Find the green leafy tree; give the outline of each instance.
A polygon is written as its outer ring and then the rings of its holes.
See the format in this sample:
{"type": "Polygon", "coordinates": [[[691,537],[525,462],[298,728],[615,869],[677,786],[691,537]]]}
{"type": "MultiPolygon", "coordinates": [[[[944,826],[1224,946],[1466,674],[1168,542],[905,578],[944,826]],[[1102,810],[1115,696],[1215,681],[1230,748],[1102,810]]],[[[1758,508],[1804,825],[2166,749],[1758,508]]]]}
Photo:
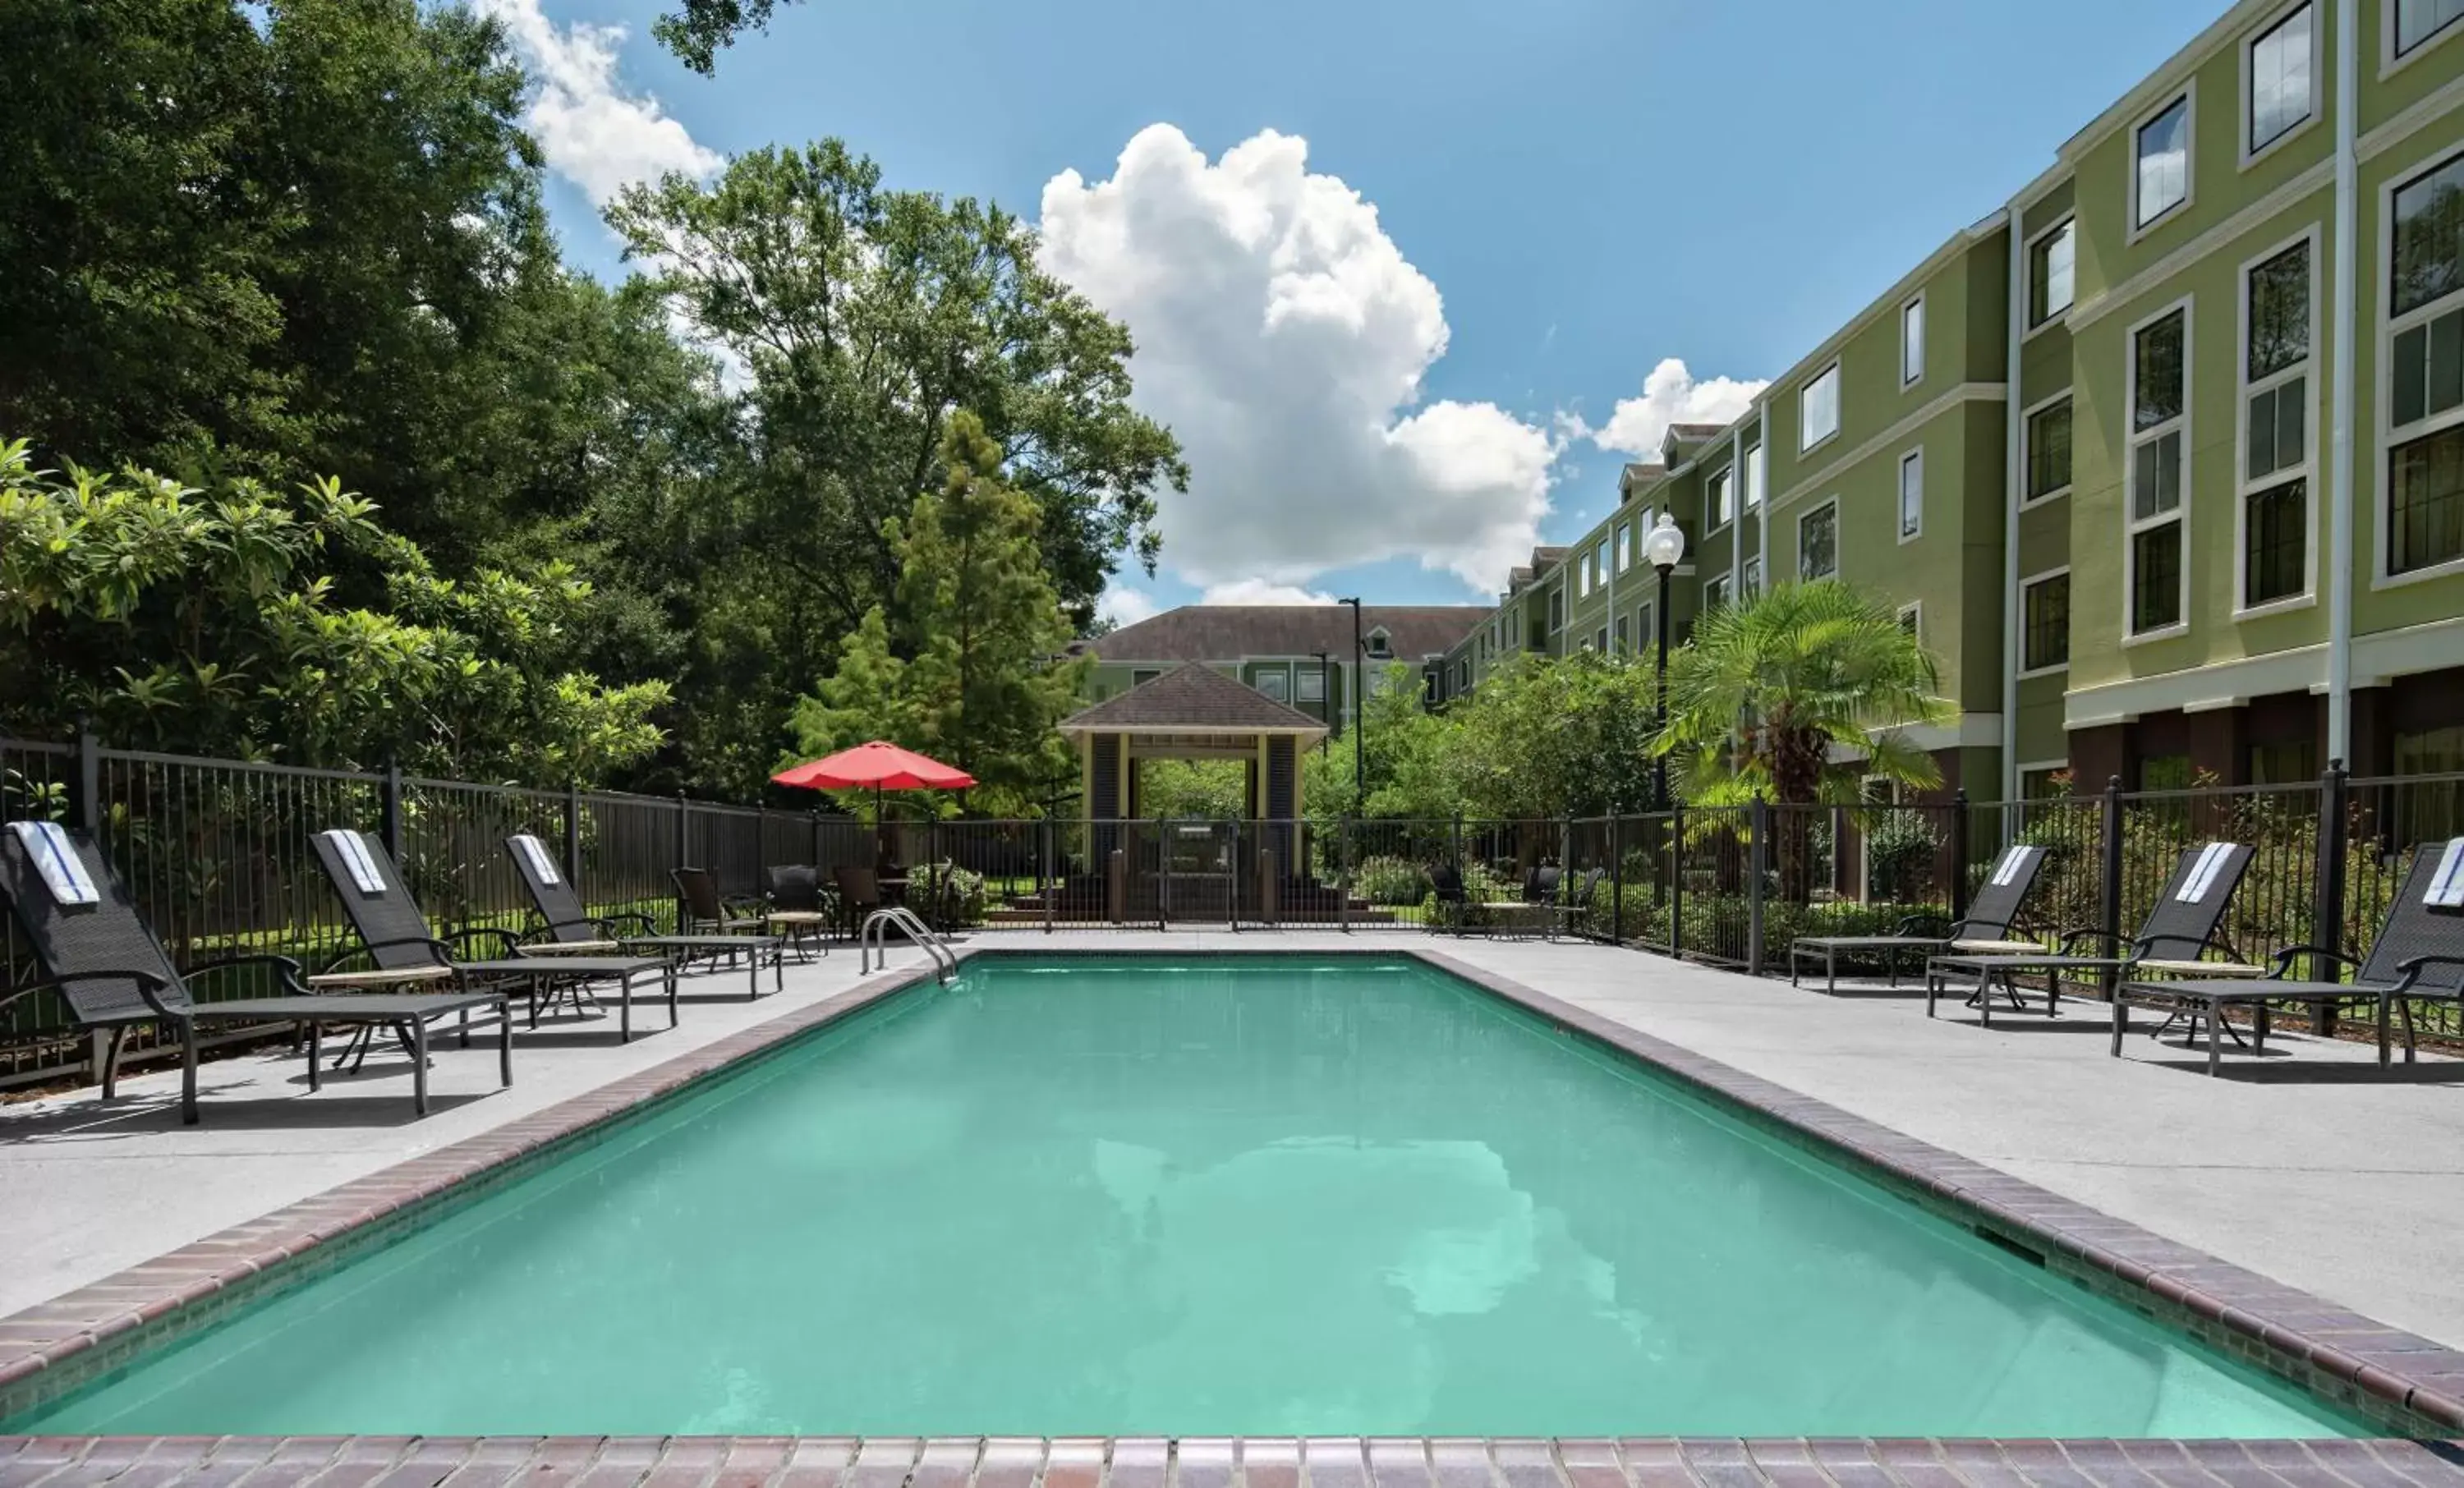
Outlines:
{"type": "Polygon", "coordinates": [[[957,765],[979,779],[967,804],[991,815],[1024,814],[1072,775],[1073,755],[1052,725],[1075,708],[1084,663],[1053,664],[1073,634],[1042,558],[1038,504],[1001,477],[1002,451],[970,412],[954,415],[944,437],[942,487],[916,498],[905,524],[892,517],[884,525],[901,575],[893,598],[895,621],[881,604],[867,611],[831,675],[795,709],[794,725],[802,754],[813,756],[873,738],[888,739],[957,765]]]}
{"type": "Polygon", "coordinates": [[[1139,800],[1145,817],[1225,821],[1241,820],[1248,815],[1247,771],[1242,761],[1223,759],[1156,759],[1140,762],[1139,800]]]}
{"type": "MultiPolygon", "coordinates": [[[[1676,765],[1678,789],[1688,803],[1737,806],[1759,798],[1776,804],[1857,803],[1862,777],[1878,777],[1919,789],[1941,784],[1933,759],[1904,737],[1906,725],[1939,723],[1949,715],[1934,660],[1884,602],[1837,580],[1778,585],[1747,604],[1719,608],[1699,619],[1687,644],[1672,657],[1669,680],[1670,718],[1652,748],[1676,765]],[[1863,755],[1854,772],[1831,768],[1835,746],[1863,755]]],[[[1777,838],[1783,890],[1796,900],[1810,887],[1806,814],[1791,813],[1777,838]]]]}
{"type": "Polygon", "coordinates": [[[1653,777],[1648,752],[1655,726],[1655,672],[1647,663],[1583,650],[1562,658],[1512,657],[1447,714],[1455,732],[1437,758],[1461,809],[1468,815],[1504,820],[1592,816],[1642,808],[1652,800],[1653,777]]]}
{"type": "Polygon", "coordinates": [[[284,497],[245,477],[208,493],[142,470],[120,475],[35,470],[23,440],[0,445],[0,622],[16,639],[0,652],[0,730],[58,738],[84,719],[122,746],[334,766],[372,766],[391,757],[419,772],[530,782],[596,781],[657,747],[651,716],[669,696],[657,681],[608,687],[572,665],[590,589],[564,565],[549,562],[523,574],[489,569],[462,582],[441,578],[414,544],[380,525],[374,507],[327,478],[284,497]],[[380,591],[382,602],[353,605],[338,598],[345,588],[380,591]]]}
{"type": "Polygon", "coordinates": [[[691,69],[706,77],[715,73],[716,53],[733,44],[741,33],[765,29],[774,11],[776,0],[680,0],[679,10],[660,16],[653,24],[652,34],[691,69]]]}

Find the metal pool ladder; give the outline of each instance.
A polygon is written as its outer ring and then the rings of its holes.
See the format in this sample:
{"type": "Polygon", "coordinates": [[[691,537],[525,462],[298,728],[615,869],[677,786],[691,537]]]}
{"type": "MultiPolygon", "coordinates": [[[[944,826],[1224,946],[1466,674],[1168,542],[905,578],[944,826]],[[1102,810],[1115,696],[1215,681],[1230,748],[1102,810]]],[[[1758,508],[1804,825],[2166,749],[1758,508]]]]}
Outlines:
{"type": "Polygon", "coordinates": [[[957,960],[945,936],[933,930],[905,906],[891,906],[872,910],[863,924],[860,939],[860,974],[875,969],[874,954],[879,955],[878,966],[887,967],[887,931],[895,927],[926,952],[934,966],[937,979],[944,984],[957,972],[957,960]]]}

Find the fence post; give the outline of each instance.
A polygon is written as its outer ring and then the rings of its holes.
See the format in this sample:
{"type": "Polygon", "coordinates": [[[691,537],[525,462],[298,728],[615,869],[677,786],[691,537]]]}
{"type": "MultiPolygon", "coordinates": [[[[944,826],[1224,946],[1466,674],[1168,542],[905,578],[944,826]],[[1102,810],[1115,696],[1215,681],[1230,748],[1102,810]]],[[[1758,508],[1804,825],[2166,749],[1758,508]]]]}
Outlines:
{"type": "Polygon", "coordinates": [[[1054,821],[1047,817],[1041,824],[1041,865],[1040,886],[1042,892],[1045,933],[1051,934],[1055,928],[1057,903],[1061,890],[1055,875],[1054,851],[1054,821]]]}
{"type": "MultiPolygon", "coordinates": [[[[1243,880],[1240,821],[1236,819],[1229,824],[1230,836],[1230,853],[1227,864],[1227,917],[1229,929],[1237,933],[1240,928],[1239,901],[1243,880]]],[[[1264,907],[1262,899],[1259,908],[1263,920],[1264,907]]]]}
{"type": "Polygon", "coordinates": [[[1683,838],[1682,802],[1671,800],[1668,804],[1668,864],[1667,900],[1670,915],[1670,955],[1676,959],[1683,960],[1682,914],[1683,910],[1683,838]]]}
{"type": "Polygon", "coordinates": [[[404,788],[403,776],[398,760],[389,757],[384,775],[381,821],[382,835],[387,853],[400,864],[404,857],[404,788]]]}
{"type": "Polygon", "coordinates": [[[1158,908],[1158,931],[1168,929],[1170,917],[1171,862],[1170,845],[1171,836],[1168,819],[1156,818],[1154,823],[1156,850],[1155,854],[1156,890],[1158,908]]]}
{"type": "MultiPolygon", "coordinates": [[[[2322,778],[2317,828],[2317,863],[2311,943],[2341,952],[2345,890],[2345,826],[2348,777],[2342,759],[2331,759],[2322,778]]],[[[2331,1003],[2320,1003],[2313,1010],[2313,1031],[2322,1037],[2334,1034],[2338,1009],[2331,1003]]],[[[2331,966],[2312,971],[2315,976],[2335,972],[2331,966]]]]}
{"type": "Polygon", "coordinates": [[[1612,895],[1612,923],[1610,939],[1613,944],[1623,945],[1622,900],[1623,878],[1622,816],[1612,814],[1609,822],[1609,842],[1611,862],[1612,895]]]}
{"type": "Polygon", "coordinates": [[[565,865],[568,884],[579,886],[584,883],[581,847],[582,836],[581,829],[582,800],[578,781],[569,780],[564,810],[564,844],[565,865]]]}
{"type": "MultiPolygon", "coordinates": [[[[677,867],[708,865],[693,864],[689,856],[689,802],[685,794],[680,790],[676,796],[676,820],[674,852],[674,863],[677,867]]],[[[687,922],[688,909],[679,887],[675,904],[678,929],[680,932],[687,922]]]]}
{"type": "MultiPolygon", "coordinates": [[[[2111,954],[2119,937],[2123,861],[2122,792],[2122,777],[2118,775],[2110,777],[2103,796],[2101,811],[2101,886],[2100,927],[2105,939],[2106,954],[2111,954]]],[[[2117,972],[2109,968],[2100,974],[2107,1000],[2113,999],[2117,987],[2117,972]]]]}
{"type": "Polygon", "coordinates": [[[1459,810],[1453,818],[1450,826],[1450,850],[1452,863],[1458,874],[1462,874],[1463,866],[1463,817],[1459,810]]]}
{"type": "Polygon", "coordinates": [[[1969,846],[1969,799],[1963,787],[1953,793],[1950,841],[1952,867],[1949,900],[1951,921],[1955,923],[1964,917],[1968,904],[1967,871],[1969,846]]]}
{"type": "MultiPolygon", "coordinates": [[[[102,845],[101,826],[103,816],[101,800],[99,741],[84,718],[79,719],[77,742],[77,824],[100,849],[102,845]]],[[[109,1062],[109,1036],[99,1028],[90,1033],[87,1039],[91,1080],[99,1085],[103,1082],[109,1062]]]]}
{"type": "Polygon", "coordinates": [[[1749,853],[1749,925],[1748,975],[1761,975],[1763,968],[1763,934],[1765,908],[1765,867],[1768,858],[1769,805],[1758,793],[1751,804],[1749,853]]]}
{"type": "Polygon", "coordinates": [[[1352,818],[1347,814],[1337,820],[1337,845],[1336,865],[1338,926],[1342,933],[1349,934],[1351,930],[1350,917],[1351,880],[1350,875],[1352,818]]]}

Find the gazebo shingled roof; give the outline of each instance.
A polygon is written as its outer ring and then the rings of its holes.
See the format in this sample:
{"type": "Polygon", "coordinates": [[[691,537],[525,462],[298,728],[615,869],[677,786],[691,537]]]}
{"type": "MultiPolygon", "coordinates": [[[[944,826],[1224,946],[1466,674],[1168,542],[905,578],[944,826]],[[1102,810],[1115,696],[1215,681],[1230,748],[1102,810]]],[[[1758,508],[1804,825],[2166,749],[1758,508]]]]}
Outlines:
{"type": "Polygon", "coordinates": [[[1330,732],[1320,719],[1277,701],[1203,663],[1191,662],[1065,718],[1055,727],[1066,734],[1120,733],[1290,733],[1312,740],[1330,732]]]}

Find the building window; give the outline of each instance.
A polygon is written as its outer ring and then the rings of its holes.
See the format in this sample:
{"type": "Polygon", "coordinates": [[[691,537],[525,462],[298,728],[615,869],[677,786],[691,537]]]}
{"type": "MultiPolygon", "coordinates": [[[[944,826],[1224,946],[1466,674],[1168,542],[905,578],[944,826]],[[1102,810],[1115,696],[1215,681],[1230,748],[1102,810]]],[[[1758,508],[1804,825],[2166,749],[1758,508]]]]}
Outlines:
{"type": "Polygon", "coordinates": [[[1837,434],[1839,425],[1839,366],[1835,362],[1805,383],[1800,396],[1800,449],[1809,449],[1837,434]]]}
{"type": "Polygon", "coordinates": [[[1628,570],[1632,561],[1632,531],[1629,523],[1621,521],[1615,528],[1616,572],[1622,574],[1628,570]]]}
{"type": "Polygon", "coordinates": [[[1386,658],[1391,654],[1389,632],[1382,628],[1371,629],[1367,636],[1367,652],[1373,658],[1386,658]]]}
{"type": "Polygon", "coordinates": [[[1618,654],[1627,654],[1631,646],[1628,617],[1620,616],[1615,620],[1614,650],[1618,654]]]}
{"type": "Polygon", "coordinates": [[[1922,295],[1903,305],[1902,315],[1901,376],[1903,387],[1922,380],[1925,361],[1925,301],[1922,295]]]}
{"type": "Polygon", "coordinates": [[[1597,578],[1597,582],[1605,584],[1610,577],[1611,551],[1609,539],[1603,536],[1594,550],[1594,561],[1597,578]]]}
{"type": "Polygon", "coordinates": [[[1764,498],[1765,472],[1764,447],[1757,443],[1747,449],[1743,494],[1745,507],[1750,510],[1758,506],[1764,498]]]}
{"type": "Polygon", "coordinates": [[[1720,609],[1728,603],[1728,580],[1724,576],[1714,576],[1706,580],[1704,587],[1704,608],[1705,612],[1720,609]]]}
{"type": "Polygon", "coordinates": [[[1811,580],[1832,578],[1837,573],[1837,506],[1833,500],[1815,508],[1799,518],[1798,556],[1800,580],[1811,580]]]}
{"type": "Polygon", "coordinates": [[[2247,316],[2245,476],[2255,480],[2303,464],[2306,449],[2306,372],[2310,350],[2311,259],[2306,241],[2250,269],[2247,279],[2247,316]]]}
{"type": "Polygon", "coordinates": [[[2169,755],[2143,758],[2140,763],[2139,789],[2145,791],[2177,791],[2190,789],[2193,778],[2192,760],[2188,755],[2169,755]]]}
{"type": "Polygon", "coordinates": [[[2027,581],[2023,588],[2023,633],[2022,670],[2034,672],[2065,667],[2068,660],[2070,579],[2066,569],[2027,581]]]}
{"type": "Polygon", "coordinates": [[[2391,528],[2388,539],[2389,573],[2402,574],[2464,558],[2464,424],[2399,447],[2392,452],[2390,476],[2391,528]]]}
{"type": "Polygon", "coordinates": [[[1601,625],[1595,632],[1593,644],[1595,650],[1605,655],[1607,651],[1610,632],[1606,625],[1601,625]]]}
{"type": "Polygon", "coordinates": [[[1589,595],[1593,585],[1593,556],[1588,548],[1577,554],[1574,566],[1576,579],[1577,598],[1589,595]]]}
{"type": "Polygon", "coordinates": [[[1158,669],[1133,669],[1132,688],[1141,686],[1161,676],[1162,672],[1158,669]]]}
{"type": "Polygon", "coordinates": [[[2431,38],[2444,33],[2464,15],[2464,0],[2395,0],[2394,51],[2399,57],[2408,55],[2431,38]]]}
{"type": "Polygon", "coordinates": [[[1565,620],[1565,594],[1562,585],[1551,590],[1549,602],[1549,633],[1553,636],[1562,630],[1565,620]]]}
{"type": "Polygon", "coordinates": [[[1921,602],[1909,603],[1898,612],[1898,619],[1902,629],[1910,639],[1922,641],[1921,602]]]}
{"type": "Polygon", "coordinates": [[[2313,741],[2304,739],[2267,743],[2253,743],[2248,750],[2249,783],[2253,785],[2294,785],[2314,782],[2318,779],[2313,741]]]}
{"type": "Polygon", "coordinates": [[[2313,113],[2313,6],[2302,4],[2252,42],[2248,61],[2250,86],[2248,151],[2256,153],[2309,119],[2313,113]]]}
{"type": "Polygon", "coordinates": [[[2393,317],[2391,427],[2399,428],[2464,405],[2464,306],[2453,299],[2464,287],[2464,154],[2401,186],[2395,191],[2390,305],[2393,317]]]}
{"type": "Polygon", "coordinates": [[[2190,111],[2187,93],[2138,128],[2135,135],[2135,167],[2132,222],[2143,230],[2186,202],[2189,193],[2190,111]]]}
{"type": "Polygon", "coordinates": [[[2075,220],[2066,220],[2038,238],[2030,250],[2029,282],[2031,328],[2041,325],[2069,310],[2075,299],[2075,220]]]}
{"type": "Polygon", "coordinates": [[[2305,481],[2298,479],[2244,495],[2244,604],[2256,606],[2298,596],[2307,588],[2306,564],[2307,509],[2305,481]]]}
{"type": "Polygon", "coordinates": [[[2066,395],[2027,416],[2024,431],[2026,447],[2026,499],[2030,502],[2046,499],[2066,492],[2071,484],[2072,451],[2072,400],[2066,395]]]}
{"type": "Polygon", "coordinates": [[[1297,700],[1304,703],[1323,703],[1326,694],[1324,664],[1319,663],[1307,669],[1299,670],[1296,679],[1297,700]]]}
{"type": "Polygon", "coordinates": [[[1730,472],[1725,470],[1714,473],[1710,478],[1713,525],[1714,529],[1727,525],[1734,516],[1730,472]]]}
{"type": "MultiPolygon", "coordinates": [[[[2417,783],[2400,794],[2395,826],[2401,841],[2419,842],[2453,837],[2464,831],[2464,790],[2453,781],[2417,783]]],[[[2464,728],[2453,725],[2393,734],[2394,772],[2401,777],[2450,776],[2464,771],[2464,728]]]]}
{"type": "Polygon", "coordinates": [[[2187,307],[2177,307],[2132,332],[2130,367],[2131,455],[2127,507],[2129,628],[2132,635],[2159,631],[2184,623],[2187,575],[2184,560],[2187,307]]]}
{"type": "Polygon", "coordinates": [[[1761,558],[1757,556],[1746,559],[1741,568],[1741,583],[1742,599],[1748,602],[1759,596],[1762,590],[1763,570],[1761,558]]]}
{"type": "Polygon", "coordinates": [[[1268,697],[1280,702],[1288,702],[1289,674],[1286,669],[1261,671],[1256,678],[1256,689],[1268,697]]]}
{"type": "Polygon", "coordinates": [[[1924,456],[1922,449],[1904,454],[1900,464],[1899,480],[1899,536],[1903,542],[1921,535],[1923,524],[1924,493],[1924,456]]]}
{"type": "Polygon", "coordinates": [[[2066,764],[2053,764],[2041,767],[2023,768],[2020,776],[2022,799],[2030,801],[2058,799],[2068,796],[2068,770],[2066,764]]]}

